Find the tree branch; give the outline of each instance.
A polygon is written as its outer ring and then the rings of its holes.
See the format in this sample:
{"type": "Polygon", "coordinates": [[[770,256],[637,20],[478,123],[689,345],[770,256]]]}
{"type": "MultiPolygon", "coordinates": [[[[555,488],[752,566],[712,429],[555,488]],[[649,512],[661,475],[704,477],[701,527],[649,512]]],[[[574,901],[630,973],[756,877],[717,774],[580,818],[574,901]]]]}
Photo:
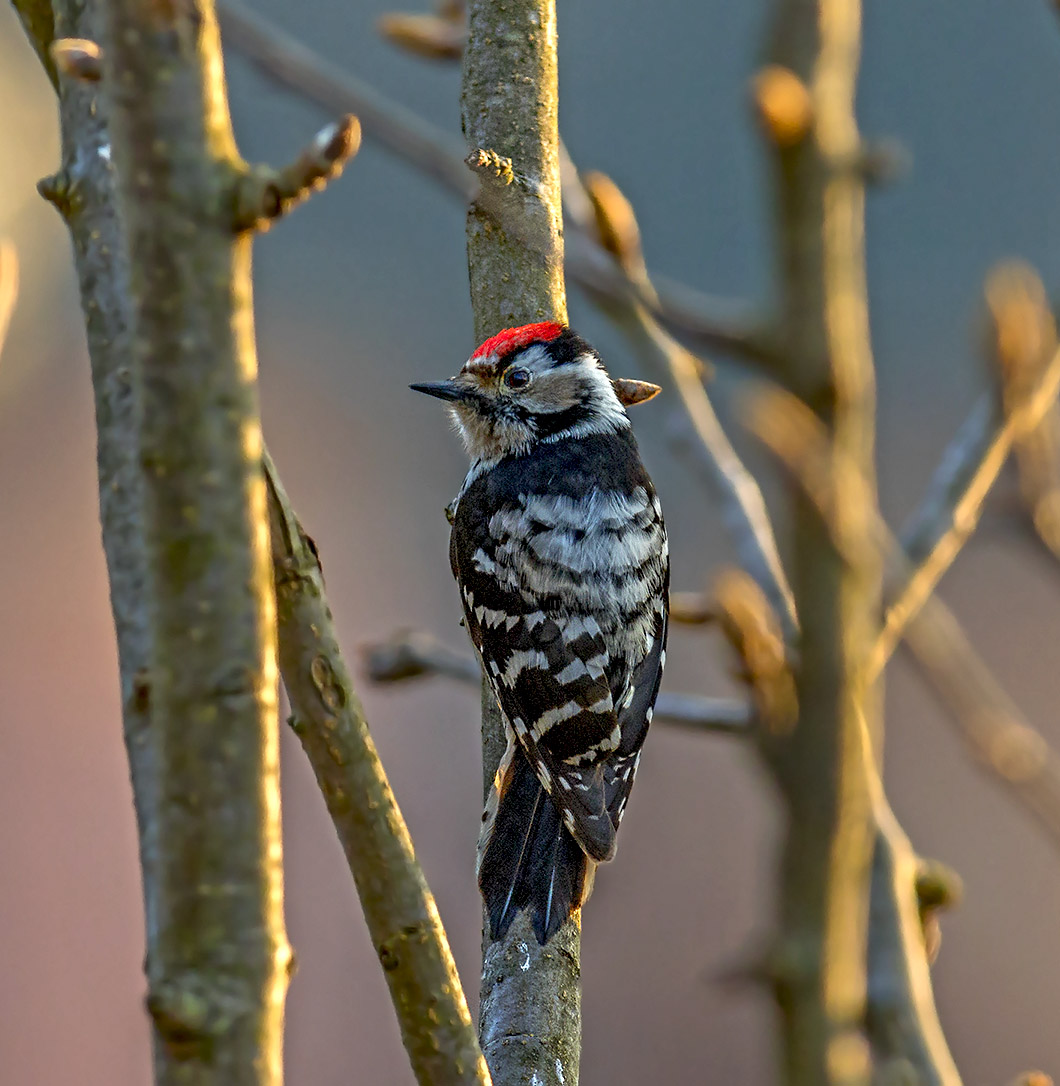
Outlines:
{"type": "MultiPolygon", "coordinates": [[[[921,865],[886,802],[877,770],[870,764],[865,767],[872,787],[876,839],[870,891],[869,964],[866,1028],[877,1060],[884,1066],[913,1066],[923,1083],[954,1082],[956,1074],[938,1022],[932,994],[922,927],[918,924],[916,874],[921,865]]],[[[757,611],[775,613],[789,643],[797,640],[797,619],[761,496],[719,426],[699,376],[701,365],[662,331],[644,307],[604,300],[601,307],[618,323],[644,361],[657,372],[660,362],[677,376],[687,411],[693,416],[697,462],[720,475],[730,526],[743,566],[765,596],[757,611]]],[[[602,244],[630,276],[647,276],[640,254],[639,232],[632,208],[609,179],[590,174],[584,180],[595,211],[602,244]]],[[[738,645],[758,708],[756,726],[741,729],[739,734],[756,736],[770,750],[769,726],[762,727],[763,711],[769,720],[770,687],[748,658],[749,630],[744,630],[738,645]]],[[[660,695],[655,720],[674,722],[666,713],[666,695],[660,695]]],[[[689,620],[703,620],[702,597],[697,611],[689,620]]],[[[675,617],[674,600],[671,596],[671,618],[675,617]]]]}
{"type": "Polygon", "coordinates": [[[791,575],[801,632],[795,675],[800,719],[774,764],[788,814],[781,875],[780,939],[775,989],[783,1018],[785,1077],[790,1086],[852,1086],[869,1081],[869,1057],[861,1031],[866,999],[865,957],[873,833],[869,781],[857,748],[862,727],[876,738],[880,729],[879,695],[865,681],[860,665],[876,637],[882,572],[865,517],[875,505],[874,447],[874,376],[869,337],[864,263],[862,146],[853,110],[860,46],[861,4],[856,0],[776,0],[767,66],[755,81],[755,101],[772,151],[778,237],[779,341],[785,345],[784,381],[813,411],[828,435],[828,464],[848,460],[856,470],[828,473],[836,492],[834,527],[842,543],[837,550],[811,503],[795,491],[791,575]]]}
{"type": "Polygon", "coordinates": [[[414,1072],[424,1086],[488,1085],[490,1080],[436,904],[417,861],[411,839],[370,736],[362,708],[338,646],[315,547],[302,530],[266,452],[265,465],[278,612],[280,665],[294,713],[290,722],[310,760],[354,878],[369,931],[381,963],[414,1072]]]}
{"type": "MultiPolygon", "coordinates": [[[[410,842],[374,751],[335,642],[317,565],[301,544],[282,550],[292,534],[272,535],[282,551],[274,571],[280,580],[281,654],[292,663],[284,674],[303,719],[297,729],[318,774],[333,819],[366,901],[365,912],[393,994],[413,1067],[422,1082],[487,1083],[489,1079],[433,901],[412,855],[410,842]],[[344,701],[335,718],[327,713],[322,691],[310,683],[325,672],[334,678],[344,701]],[[308,673],[299,667],[311,658],[308,673]]],[[[140,484],[131,442],[132,415],[123,234],[113,211],[110,160],[94,151],[105,144],[105,102],[90,98],[73,81],[64,86],[64,138],[72,143],[64,157],[84,170],[62,175],[48,187],[80,193],[80,200],[63,202],[77,247],[97,395],[102,513],[122,669],[127,737],[139,819],[149,931],[156,926],[158,839],[155,765],[147,739],[147,684],[143,554],[136,530],[140,484]]],[[[322,134],[285,174],[317,188],[356,148],[357,123],[349,120],[322,134]]],[[[265,455],[270,468],[270,514],[288,525],[297,524],[265,455]]],[[[67,27],[79,33],[94,31],[78,9],[78,20],[67,27]]],[[[90,38],[81,53],[99,58],[99,51],[90,38]]],[[[82,81],[85,73],[63,67],[63,74],[82,81]]],[[[291,204],[285,200],[272,210],[281,215],[291,204]]]]}
{"type": "MultiPolygon", "coordinates": [[[[556,17],[554,0],[473,0],[469,5],[469,38],[464,54],[462,97],[463,129],[477,174],[488,177],[467,215],[469,277],[476,338],[481,341],[503,328],[549,319],[566,322],[557,120],[556,17]]],[[[536,941],[525,914],[518,915],[504,939],[492,943],[485,924],[480,1020],[481,1043],[496,1086],[534,1081],[541,1086],[561,1086],[578,1082],[580,1047],[580,931],[577,913],[543,947],[536,941]]],[[[495,700],[484,683],[482,705],[484,791],[488,793],[505,747],[504,725],[495,700]]]]}
{"type": "MultiPolygon", "coordinates": [[[[721,494],[726,522],[742,564],[765,594],[783,626],[787,640],[796,638],[798,626],[791,590],[778,553],[774,531],[759,487],[743,464],[721,426],[703,382],[704,365],[661,328],[650,307],[628,292],[624,295],[605,294],[590,288],[589,297],[606,313],[624,335],[653,378],[673,385],[696,439],[692,446],[695,466],[721,494]]],[[[615,264],[641,298],[656,299],[656,293],[643,259],[639,228],[632,206],[609,177],[591,172],[582,181],[594,215],[596,233],[603,249],[612,255],[615,264]]]]}
{"type": "MultiPolygon", "coordinates": [[[[368,679],[378,683],[393,683],[423,676],[440,675],[466,684],[481,685],[481,671],[477,660],[470,654],[457,651],[428,634],[416,631],[400,631],[384,642],[363,646],[363,662],[368,679]]],[[[695,695],[661,692],[657,699],[652,722],[666,723],[704,732],[746,734],[751,724],[749,708],[739,701],[695,695]]]]}
{"type": "Polygon", "coordinates": [[[148,1007],[154,1024],[156,1075],[160,1082],[277,1083],[282,1079],[283,1006],[291,955],[283,924],[274,600],[267,542],[249,276],[249,239],[233,235],[230,206],[241,171],[227,110],[217,32],[209,0],[173,8],[146,8],[135,0],[109,0],[101,6],[109,132],[128,256],[132,365],[140,457],[151,654],[141,693],[148,703],[150,741],[157,758],[154,803],[158,832],[156,926],[148,935],[148,1007]]]}
{"type": "MultiPolygon", "coordinates": [[[[1060,758],[1026,720],[974,650],[954,616],[937,596],[931,595],[906,629],[904,639],[919,667],[938,694],[975,755],[1003,781],[1044,826],[1056,843],[1060,843],[1060,758]]],[[[771,402],[759,401],[751,425],[758,436],[778,455],[826,525],[833,524],[836,512],[835,491],[827,482],[829,460],[825,438],[810,413],[787,393],[776,393],[771,402]]],[[[901,550],[879,513],[874,510],[869,519],[879,552],[885,556],[889,578],[907,580],[911,573],[901,550]]],[[[840,471],[850,471],[849,466],[839,465],[840,471]]]]}
{"type": "MultiPolygon", "coordinates": [[[[957,1086],[959,1079],[944,1040],[933,1001],[918,892],[918,876],[923,867],[887,804],[865,725],[857,733],[857,753],[862,761],[871,796],[875,834],[868,947],[866,1027],[876,1061],[876,1073],[880,1082],[905,1081],[911,1072],[922,1086],[957,1086]],[[891,1077],[904,1068],[905,1078],[891,1077]]],[[[717,592],[722,627],[737,654],[756,709],[755,734],[764,757],[778,775],[783,773],[787,738],[795,726],[798,713],[793,682],[778,625],[763,594],[744,574],[730,572],[720,579],[717,592]]],[[[783,951],[772,960],[770,974],[790,970],[791,962],[783,951]]]]}
{"type": "Polygon", "coordinates": [[[995,396],[986,395],[979,401],[944,454],[924,500],[902,533],[902,545],[910,564],[903,580],[888,580],[889,607],[871,658],[870,670],[873,675],[880,673],[903,635],[904,630],[920,610],[979,523],[986,498],[1015,443],[1035,430],[1055,408],[1060,384],[1060,352],[1055,350],[1032,384],[999,422],[995,396]]]}

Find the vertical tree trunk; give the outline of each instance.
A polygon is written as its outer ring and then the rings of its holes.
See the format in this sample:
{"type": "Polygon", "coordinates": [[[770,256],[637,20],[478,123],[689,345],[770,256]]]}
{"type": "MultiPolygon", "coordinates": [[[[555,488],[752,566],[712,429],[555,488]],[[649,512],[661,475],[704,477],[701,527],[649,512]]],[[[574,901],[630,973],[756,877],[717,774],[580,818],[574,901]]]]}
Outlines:
{"type": "Polygon", "coordinates": [[[163,1083],[279,1083],[282,1078],[282,1019],[290,952],[283,925],[279,800],[275,610],[268,543],[250,289],[250,234],[236,234],[234,214],[245,169],[236,152],[227,107],[215,19],[209,1],[159,6],[136,0],[108,0],[103,9],[104,93],[109,104],[111,152],[128,248],[132,373],[137,402],[150,651],[137,693],[149,716],[147,740],[154,760],[153,794],[144,797],[158,841],[152,870],[154,910],[148,938],[149,1009],[155,1024],[155,1079],[163,1083]]]}
{"type": "Polygon", "coordinates": [[[778,778],[789,810],[781,879],[781,939],[777,959],[777,992],[783,1014],[787,1081],[794,1086],[866,1083],[869,1076],[868,1051],[861,1032],[866,998],[866,928],[873,839],[868,781],[858,732],[866,723],[875,737],[879,720],[877,698],[863,671],[877,631],[881,591],[881,565],[870,533],[870,512],[875,508],[874,437],[874,373],[869,339],[863,244],[863,182],[859,166],[861,146],[853,111],[860,42],[859,0],[777,0],[769,64],[757,79],[758,103],[773,143],[778,216],[779,342],[785,345],[788,386],[815,412],[826,433],[827,472],[833,522],[829,524],[804,492],[795,495],[792,582],[801,628],[796,679],[799,724],[778,757],[778,778]]]}
{"type": "MultiPolygon", "coordinates": [[[[469,210],[467,226],[469,273],[476,338],[481,341],[504,328],[549,319],[566,322],[557,118],[556,14],[554,0],[470,0],[469,37],[464,56],[462,105],[464,132],[471,151],[468,163],[479,172],[484,187],[480,202],[469,210]],[[504,221],[518,223],[518,231],[502,228],[489,208],[500,204],[509,212],[504,221]]],[[[542,948],[524,916],[518,916],[505,938],[493,944],[485,934],[480,1020],[481,1045],[496,1086],[533,1081],[541,1086],[570,1086],[577,1083],[580,1046],[580,934],[578,917],[574,917],[542,948]]],[[[487,793],[505,746],[503,722],[493,696],[484,688],[482,721],[484,785],[487,793]]]]}

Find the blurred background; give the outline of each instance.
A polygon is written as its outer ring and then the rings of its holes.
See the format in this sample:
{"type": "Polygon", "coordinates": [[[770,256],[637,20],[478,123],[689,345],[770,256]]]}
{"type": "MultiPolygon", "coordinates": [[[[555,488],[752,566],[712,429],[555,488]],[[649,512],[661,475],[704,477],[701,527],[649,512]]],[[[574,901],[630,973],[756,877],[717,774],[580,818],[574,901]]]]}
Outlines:
{"type": "MultiPolygon", "coordinates": [[[[89,368],[64,227],[33,186],[58,164],[54,97],[9,8],[0,4],[0,232],[18,245],[23,289],[0,371],[0,999],[0,1086],[131,1086],[149,1081],[139,878],[130,791],[121,737],[116,662],[98,524],[89,368]]],[[[438,406],[407,392],[406,383],[451,375],[472,350],[461,206],[368,142],[344,176],[256,245],[257,316],[267,438],[296,508],[321,548],[338,625],[347,650],[407,625],[463,645],[442,510],[463,478],[464,457],[438,406]]],[[[872,318],[880,387],[880,471],[885,514],[900,525],[985,380],[981,283],[994,262],[1016,254],[1036,265],[1051,291],[1060,285],[1060,25],[1043,0],[894,0],[868,5],[859,116],[867,136],[894,136],[911,152],[912,170],[902,183],[869,196],[868,229],[872,318]]],[[[773,1081],[769,995],[721,979],[750,958],[769,932],[777,825],[774,798],[751,753],[736,742],[655,726],[616,861],[601,872],[584,927],[584,1083],[773,1081]]],[[[578,164],[610,173],[638,208],[650,268],[715,294],[762,300],[770,283],[768,184],[745,92],[762,43],[766,5],[586,0],[560,6],[561,129],[578,164]]],[[[943,1025],[968,1085],[1002,1084],[1030,1066],[1060,1074],[1060,858],[1035,825],[974,765],[926,690],[899,656],[888,685],[887,785],[895,809],[918,849],[953,865],[965,879],[965,904],[943,920],[943,947],[934,974],[943,1025]]],[[[288,928],[300,962],[289,997],[287,1060],[292,1083],[411,1083],[389,1001],[332,828],[297,743],[283,736],[288,928]]],[[[481,806],[476,693],[439,679],[392,688],[361,687],[371,725],[447,927],[470,998],[477,988],[479,906],[472,867],[481,806]]],[[[970,545],[942,589],[1020,706],[1058,744],[1060,575],[1031,543],[995,526],[970,545]]],[[[398,54],[374,30],[388,3],[258,0],[258,6],[324,55],[458,136],[459,69],[398,54]]],[[[676,589],[701,588],[730,556],[714,502],[669,453],[664,434],[673,407],[663,399],[637,411],[634,420],[668,515],[676,589]]],[[[282,163],[330,117],[269,86],[232,52],[226,57],[236,130],[246,157],[282,163]]],[[[727,656],[715,632],[675,630],[665,688],[714,694],[728,692],[727,656]]],[[[575,292],[570,317],[619,374],[637,375],[621,341],[575,292]]],[[[720,359],[722,392],[740,376],[720,359]]]]}

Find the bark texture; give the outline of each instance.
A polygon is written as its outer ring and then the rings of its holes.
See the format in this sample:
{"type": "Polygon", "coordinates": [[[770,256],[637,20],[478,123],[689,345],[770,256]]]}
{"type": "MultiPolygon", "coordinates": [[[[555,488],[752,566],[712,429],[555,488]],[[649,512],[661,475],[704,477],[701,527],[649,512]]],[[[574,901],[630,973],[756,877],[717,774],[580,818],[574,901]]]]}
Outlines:
{"type": "MultiPolygon", "coordinates": [[[[464,55],[462,103],[464,133],[471,151],[467,162],[481,180],[480,195],[468,212],[467,231],[469,274],[476,340],[482,341],[503,328],[551,319],[566,322],[557,115],[556,17],[554,0],[472,0],[468,7],[469,36],[464,55]]],[[[479,1032],[483,1051],[497,1085],[534,1082],[541,1086],[573,1086],[577,1083],[580,1046],[580,928],[576,915],[542,948],[524,918],[519,916],[504,939],[493,944],[485,934],[479,1032]]],[[[494,698],[484,689],[482,718],[484,787],[487,793],[505,746],[503,724],[494,698]]]]}
{"type": "Polygon", "coordinates": [[[218,37],[211,4],[147,5],[135,0],[113,0],[101,6],[105,99],[108,103],[110,148],[128,263],[130,353],[141,490],[150,654],[136,693],[148,712],[148,739],[156,770],[145,803],[157,838],[147,956],[148,1006],[154,1026],[156,1081],[163,1083],[279,1083],[282,1078],[282,1024],[290,951],[284,930],[280,831],[275,610],[269,558],[250,288],[250,237],[233,230],[233,204],[246,170],[235,150],[225,94],[218,37]]]}

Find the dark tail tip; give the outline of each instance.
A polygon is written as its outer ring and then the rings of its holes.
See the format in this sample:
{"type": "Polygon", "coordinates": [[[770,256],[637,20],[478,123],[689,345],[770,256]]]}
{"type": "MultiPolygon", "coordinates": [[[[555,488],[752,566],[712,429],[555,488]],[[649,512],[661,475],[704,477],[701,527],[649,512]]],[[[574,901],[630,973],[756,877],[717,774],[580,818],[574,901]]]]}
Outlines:
{"type": "Polygon", "coordinates": [[[575,910],[583,904],[592,882],[586,878],[590,861],[563,825],[559,814],[528,763],[519,751],[506,778],[497,811],[479,863],[479,883],[488,913],[491,941],[504,939],[518,911],[528,911],[536,938],[544,946],[575,910]]]}

